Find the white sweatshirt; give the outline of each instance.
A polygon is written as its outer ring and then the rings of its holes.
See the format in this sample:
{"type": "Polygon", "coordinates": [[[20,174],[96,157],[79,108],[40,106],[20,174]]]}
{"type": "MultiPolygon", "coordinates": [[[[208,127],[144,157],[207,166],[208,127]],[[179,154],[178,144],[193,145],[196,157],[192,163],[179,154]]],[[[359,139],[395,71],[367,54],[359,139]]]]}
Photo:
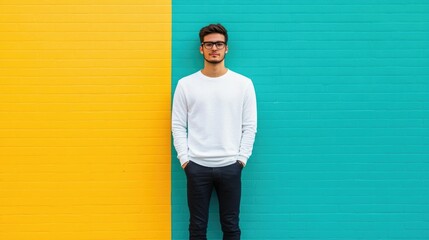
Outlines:
{"type": "Polygon", "coordinates": [[[228,69],[227,74],[214,78],[205,76],[200,71],[179,80],[174,94],[172,110],[172,130],[175,146],[181,165],[189,161],[208,167],[220,167],[232,164],[239,160],[246,164],[252,152],[257,126],[257,113],[256,98],[253,84],[250,79],[228,69]]]}

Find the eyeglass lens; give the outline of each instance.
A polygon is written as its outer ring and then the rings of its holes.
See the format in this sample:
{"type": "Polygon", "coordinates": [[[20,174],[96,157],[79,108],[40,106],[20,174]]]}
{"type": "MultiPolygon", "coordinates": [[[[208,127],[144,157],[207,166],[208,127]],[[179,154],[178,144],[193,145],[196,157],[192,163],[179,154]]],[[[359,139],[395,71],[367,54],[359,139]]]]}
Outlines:
{"type": "Polygon", "coordinates": [[[207,49],[212,49],[215,44],[216,46],[216,48],[219,49],[223,49],[225,47],[225,43],[223,42],[203,42],[203,46],[207,49]]]}

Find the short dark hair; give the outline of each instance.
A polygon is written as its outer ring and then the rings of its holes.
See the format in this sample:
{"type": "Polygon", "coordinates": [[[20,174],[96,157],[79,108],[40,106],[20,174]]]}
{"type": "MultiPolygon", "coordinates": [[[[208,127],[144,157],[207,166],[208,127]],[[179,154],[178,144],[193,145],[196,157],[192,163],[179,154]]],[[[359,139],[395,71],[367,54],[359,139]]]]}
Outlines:
{"type": "Polygon", "coordinates": [[[199,33],[200,40],[201,44],[204,40],[204,37],[207,35],[214,33],[218,33],[224,35],[225,39],[225,43],[229,42],[228,41],[228,36],[227,31],[225,27],[218,23],[219,24],[211,24],[202,28],[201,29],[199,33]]]}

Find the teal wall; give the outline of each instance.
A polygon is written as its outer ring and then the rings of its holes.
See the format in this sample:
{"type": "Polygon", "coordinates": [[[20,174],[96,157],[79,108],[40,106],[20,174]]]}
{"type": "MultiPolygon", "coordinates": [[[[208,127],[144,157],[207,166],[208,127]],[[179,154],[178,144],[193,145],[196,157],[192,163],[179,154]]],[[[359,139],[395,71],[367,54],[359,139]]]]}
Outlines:
{"type": "MultiPolygon", "coordinates": [[[[258,132],[253,155],[243,173],[243,193],[241,222],[244,239],[266,240],[279,239],[320,240],[429,239],[429,1],[368,0],[330,1],[315,0],[215,1],[173,0],[173,90],[179,78],[196,71],[203,66],[198,49],[198,29],[209,23],[222,22],[230,31],[228,67],[253,79],[257,94],[259,115],[258,132]]],[[[172,184],[172,215],[173,239],[187,239],[188,212],[186,202],[185,178],[173,151],[172,184]]],[[[217,204],[214,200],[211,213],[208,239],[221,239],[217,204]]]]}

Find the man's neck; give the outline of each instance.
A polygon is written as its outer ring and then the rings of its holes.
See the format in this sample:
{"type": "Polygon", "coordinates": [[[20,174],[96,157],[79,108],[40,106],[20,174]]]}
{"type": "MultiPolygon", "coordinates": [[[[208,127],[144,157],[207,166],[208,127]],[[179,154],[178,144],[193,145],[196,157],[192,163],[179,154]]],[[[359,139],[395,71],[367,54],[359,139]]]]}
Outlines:
{"type": "Polygon", "coordinates": [[[212,77],[219,77],[225,74],[228,70],[223,63],[224,62],[215,64],[209,63],[206,62],[204,67],[201,71],[205,76],[212,77]]]}

